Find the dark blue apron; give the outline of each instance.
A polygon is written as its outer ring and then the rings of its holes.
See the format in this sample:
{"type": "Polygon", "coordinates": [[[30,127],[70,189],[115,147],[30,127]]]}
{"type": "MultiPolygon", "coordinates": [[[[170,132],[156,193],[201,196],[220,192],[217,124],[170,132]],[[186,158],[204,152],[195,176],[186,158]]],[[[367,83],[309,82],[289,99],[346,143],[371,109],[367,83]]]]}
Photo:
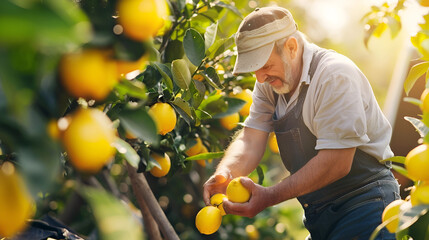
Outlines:
{"type": "MultiPolygon", "coordinates": [[[[317,137],[312,134],[303,121],[302,109],[309,85],[302,85],[297,101],[296,105],[279,120],[276,113],[273,114],[274,129],[277,139],[281,157],[285,166],[291,174],[296,172],[319,152],[315,149],[317,137]]],[[[299,202],[304,206],[308,206],[308,204],[315,204],[337,198],[374,180],[380,179],[390,174],[389,166],[380,163],[377,159],[357,148],[349,174],[342,178],[314,192],[298,197],[299,202]]],[[[321,58],[331,50],[319,48],[313,55],[309,70],[310,82],[321,58]]],[[[276,102],[279,96],[275,94],[276,102]]]]}

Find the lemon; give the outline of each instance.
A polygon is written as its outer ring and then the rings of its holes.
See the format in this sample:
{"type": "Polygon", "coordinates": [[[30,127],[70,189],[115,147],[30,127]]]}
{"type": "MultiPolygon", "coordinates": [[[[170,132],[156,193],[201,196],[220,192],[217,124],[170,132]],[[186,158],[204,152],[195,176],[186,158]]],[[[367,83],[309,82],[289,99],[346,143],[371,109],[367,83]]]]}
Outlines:
{"type": "Polygon", "coordinates": [[[164,135],[169,132],[173,130],[176,124],[176,114],[174,110],[169,103],[157,103],[152,106],[148,112],[152,118],[155,122],[158,129],[159,134],[164,135]]]}
{"type": "Polygon", "coordinates": [[[250,108],[253,101],[252,98],[252,91],[248,89],[246,89],[235,95],[232,95],[236,98],[237,98],[247,102],[246,103],[240,110],[239,113],[241,116],[248,116],[250,112],[250,108]]]}
{"type": "Polygon", "coordinates": [[[250,240],[254,240],[259,239],[260,235],[257,229],[254,225],[247,225],[245,229],[246,232],[248,237],[250,240]]]}
{"type": "Polygon", "coordinates": [[[210,204],[216,207],[221,211],[221,215],[223,216],[226,215],[225,211],[223,207],[223,198],[226,198],[226,195],[221,193],[216,193],[218,194],[214,194],[210,199],[210,204]]]}
{"type": "Polygon", "coordinates": [[[269,149],[274,153],[279,153],[279,150],[277,140],[275,133],[271,132],[273,133],[270,133],[268,141],[269,149]]]}
{"type": "Polygon", "coordinates": [[[429,176],[428,172],[429,168],[429,148],[427,144],[422,144],[413,149],[407,154],[404,165],[408,172],[408,175],[411,179],[416,180],[428,181],[429,180],[429,176]]]}
{"type": "Polygon", "coordinates": [[[114,61],[110,59],[106,51],[95,49],[86,49],[84,50],[64,55],[61,60],[59,68],[60,68],[60,75],[62,83],[66,90],[72,95],[77,98],[81,97],[87,99],[102,100],[109,94],[113,87],[117,82],[116,66],[114,61]]]}
{"type": "Polygon", "coordinates": [[[169,157],[168,155],[164,153],[164,156],[161,156],[157,154],[151,154],[151,157],[155,159],[157,161],[161,168],[157,167],[159,166],[154,166],[150,171],[151,174],[156,177],[162,177],[168,174],[169,171],[171,166],[171,162],[169,157]]]}
{"type": "Polygon", "coordinates": [[[150,39],[155,36],[164,25],[167,19],[169,12],[168,6],[165,0],[120,0],[118,3],[117,9],[119,17],[118,18],[119,24],[121,24],[126,35],[135,40],[141,41],[145,41],[150,39]]]}
{"type": "Polygon", "coordinates": [[[400,211],[400,207],[405,201],[401,199],[391,202],[386,208],[385,208],[382,214],[382,222],[384,222],[393,217],[397,217],[396,218],[386,225],[387,230],[392,233],[395,233],[397,228],[398,228],[399,222],[399,218],[398,218],[400,211]]]}
{"type": "Polygon", "coordinates": [[[195,139],[197,143],[195,144],[185,152],[187,154],[185,155],[192,156],[197,155],[197,154],[201,153],[203,146],[201,139],[199,137],[195,139]]]}
{"type": "Polygon", "coordinates": [[[61,132],[58,126],[57,121],[56,119],[52,119],[48,122],[47,126],[47,130],[48,134],[51,138],[56,140],[60,138],[61,132]]]}
{"type": "Polygon", "coordinates": [[[207,235],[212,234],[218,230],[221,224],[222,218],[221,211],[217,208],[213,206],[206,206],[199,211],[196,216],[195,222],[196,226],[200,233],[205,234],[207,235]]]}
{"type": "Polygon", "coordinates": [[[112,145],[116,137],[116,129],[113,128],[111,120],[101,111],[98,109],[93,108],[89,109],[80,108],[72,114],[70,124],[64,132],[62,137],[62,141],[65,149],[67,152],[71,162],[78,170],[90,173],[96,173],[106,164],[113,159],[116,150],[112,145]]]}
{"type": "Polygon", "coordinates": [[[241,203],[247,202],[250,198],[251,194],[248,189],[247,189],[242,185],[240,181],[241,177],[237,177],[239,178],[234,178],[228,185],[226,191],[227,198],[232,202],[241,203]]]}
{"type": "Polygon", "coordinates": [[[34,214],[34,201],[28,192],[23,180],[20,175],[16,172],[12,163],[6,162],[0,166],[0,236],[5,237],[11,237],[15,235],[20,231],[25,229],[27,219],[31,218],[34,214]]]}
{"type": "Polygon", "coordinates": [[[230,130],[234,129],[238,124],[240,120],[240,117],[238,112],[224,117],[220,119],[220,123],[225,129],[230,130]]]}
{"type": "Polygon", "coordinates": [[[416,206],[422,204],[429,204],[429,185],[422,185],[414,188],[413,189],[410,194],[411,202],[412,206],[416,206]]]}
{"type": "Polygon", "coordinates": [[[134,71],[139,70],[140,72],[145,68],[148,61],[148,57],[147,55],[143,55],[141,58],[135,61],[128,61],[120,60],[116,60],[117,72],[117,76],[119,77],[123,77],[127,74],[134,71]]]}

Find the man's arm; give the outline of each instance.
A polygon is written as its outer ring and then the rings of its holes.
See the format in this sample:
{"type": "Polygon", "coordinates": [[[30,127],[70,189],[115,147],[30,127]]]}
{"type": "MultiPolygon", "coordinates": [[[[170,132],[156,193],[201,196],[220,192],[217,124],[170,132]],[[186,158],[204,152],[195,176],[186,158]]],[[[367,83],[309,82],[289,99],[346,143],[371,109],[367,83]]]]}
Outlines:
{"type": "Polygon", "coordinates": [[[318,154],[310,160],[307,164],[295,173],[273,186],[265,188],[259,185],[255,184],[249,179],[244,179],[240,182],[253,193],[249,201],[243,204],[233,203],[229,201],[224,201],[223,205],[226,212],[230,214],[234,214],[249,217],[253,217],[258,213],[268,207],[293,198],[315,191],[347,175],[350,171],[354,155],[356,148],[349,148],[345,149],[330,149],[320,150],[318,154]]]}
{"type": "Polygon", "coordinates": [[[220,163],[219,163],[215,172],[204,185],[204,201],[208,206],[210,201],[210,196],[216,193],[225,193],[227,184],[235,177],[246,176],[254,170],[258,165],[265,151],[268,135],[268,133],[263,131],[247,127],[244,127],[237,135],[227,149],[223,158],[220,163]]]}

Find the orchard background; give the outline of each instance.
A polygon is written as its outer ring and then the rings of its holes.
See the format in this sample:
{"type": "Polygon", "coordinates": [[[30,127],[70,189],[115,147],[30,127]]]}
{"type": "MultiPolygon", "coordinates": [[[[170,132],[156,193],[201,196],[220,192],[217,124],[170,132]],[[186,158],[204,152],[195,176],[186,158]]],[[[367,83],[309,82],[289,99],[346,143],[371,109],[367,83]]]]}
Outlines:
{"type": "MultiPolygon", "coordinates": [[[[410,72],[405,90],[409,91],[414,83],[428,69],[427,26],[427,8],[420,6],[416,0],[380,2],[376,4],[363,1],[277,1],[238,1],[89,0],[5,0],[0,2],[0,164],[0,237],[11,237],[25,230],[42,229],[47,233],[48,225],[67,229],[75,233],[58,239],[137,239],[241,239],[303,239],[307,234],[301,223],[301,210],[295,200],[265,210],[252,219],[229,215],[224,216],[219,231],[207,236],[199,233],[194,224],[196,214],[204,205],[202,198],[202,185],[213,172],[234,132],[248,114],[249,98],[255,79],[251,74],[236,76],[231,75],[236,53],[234,35],[242,19],[256,7],[275,3],[291,10],[301,30],[318,44],[349,56],[360,66],[371,82],[380,105],[385,105],[386,87],[392,74],[397,52],[390,49],[400,49],[404,41],[410,41],[406,27],[412,17],[422,23],[411,41],[420,53],[424,64],[410,72]],[[140,2],[144,2],[144,12],[137,12],[140,2]],[[385,33],[389,29],[393,40],[385,33]],[[163,168],[155,174],[157,166],[163,168]]],[[[250,176],[255,182],[269,186],[286,176],[276,148],[268,147],[259,167],[250,176]]],[[[427,208],[424,202],[401,216],[400,237],[415,234],[412,226],[419,225],[423,232],[416,233],[427,238],[427,208]]],[[[402,167],[406,157],[393,159],[400,164],[395,169],[407,176],[407,169],[402,167]]],[[[415,98],[407,100],[419,106],[421,102],[415,98]]],[[[414,186],[424,185],[424,181],[415,181],[414,186]]],[[[428,133],[420,123],[418,128],[424,133],[428,133]]],[[[414,118],[415,126],[421,120],[414,118]]]]}

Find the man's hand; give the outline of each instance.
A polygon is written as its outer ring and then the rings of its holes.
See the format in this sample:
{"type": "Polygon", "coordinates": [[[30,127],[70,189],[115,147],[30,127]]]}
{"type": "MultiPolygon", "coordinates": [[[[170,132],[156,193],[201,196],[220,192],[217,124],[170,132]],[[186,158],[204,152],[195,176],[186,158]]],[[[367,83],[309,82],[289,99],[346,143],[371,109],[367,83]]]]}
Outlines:
{"type": "Polygon", "coordinates": [[[213,175],[205,182],[203,196],[205,204],[208,206],[210,205],[210,197],[215,194],[217,193],[221,193],[225,194],[227,186],[232,179],[233,179],[230,172],[228,171],[222,171],[224,172],[216,173],[213,175]]]}
{"type": "Polygon", "coordinates": [[[247,189],[251,192],[251,196],[248,202],[242,203],[234,203],[230,201],[226,198],[223,199],[223,208],[227,214],[232,214],[252,218],[267,207],[271,206],[269,202],[270,197],[268,189],[260,185],[256,184],[250,179],[246,177],[241,177],[241,184],[247,189]]]}

